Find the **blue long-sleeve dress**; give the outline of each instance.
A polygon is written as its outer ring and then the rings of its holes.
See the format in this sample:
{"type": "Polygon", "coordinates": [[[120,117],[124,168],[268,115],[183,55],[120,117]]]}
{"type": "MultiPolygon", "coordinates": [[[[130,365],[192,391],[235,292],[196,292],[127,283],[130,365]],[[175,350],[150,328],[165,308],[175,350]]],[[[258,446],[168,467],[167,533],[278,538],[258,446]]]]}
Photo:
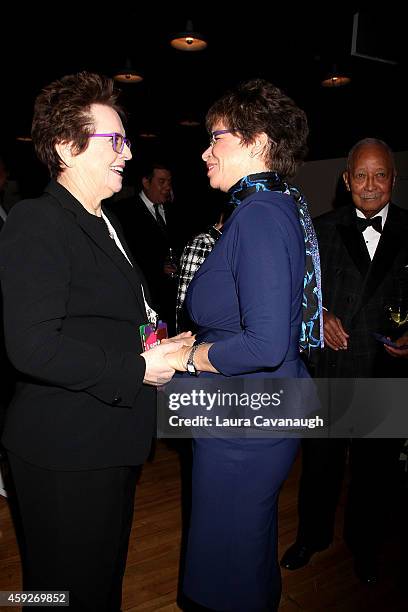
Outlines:
{"type": "MultiPolygon", "coordinates": [[[[305,245],[296,202],[291,196],[280,192],[264,191],[250,194],[241,201],[223,228],[223,234],[191,283],[185,300],[191,318],[199,327],[197,341],[214,342],[209,351],[209,359],[221,374],[203,373],[199,376],[270,378],[274,377],[301,378],[309,376],[299,353],[299,340],[302,318],[302,301],[305,264],[305,245]]],[[[296,455],[299,443],[296,438],[227,439],[215,438],[196,438],[194,445],[192,512],[187,550],[184,589],[187,596],[210,609],[246,612],[277,609],[281,588],[277,551],[277,506],[279,490],[289,471],[296,455]]]]}

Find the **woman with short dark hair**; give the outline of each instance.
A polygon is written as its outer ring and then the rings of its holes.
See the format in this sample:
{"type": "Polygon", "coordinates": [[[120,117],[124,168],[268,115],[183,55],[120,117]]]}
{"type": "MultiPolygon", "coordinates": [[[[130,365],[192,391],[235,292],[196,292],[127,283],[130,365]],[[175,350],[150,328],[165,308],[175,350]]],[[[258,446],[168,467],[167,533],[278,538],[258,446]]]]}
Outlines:
{"type": "MultiPolygon", "coordinates": [[[[189,315],[199,330],[194,348],[184,347],[166,358],[176,370],[214,378],[216,390],[228,381],[228,391],[240,389],[230,387],[234,376],[249,379],[245,387],[257,392],[263,390],[263,379],[309,377],[299,351],[320,346],[321,338],[319,327],[321,308],[317,243],[305,200],[298,191],[286,184],[286,177],[292,175],[305,154],[308,131],[306,116],[284,93],[265,80],[252,80],[224,96],[211,107],[207,115],[210,144],[202,155],[211,187],[227,192],[236,208],[223,227],[223,233],[189,285],[185,301],[189,315]]],[[[194,444],[192,513],[185,568],[184,588],[192,609],[198,604],[208,609],[241,612],[276,610],[280,599],[280,575],[277,557],[277,511],[279,490],[289,472],[298,450],[299,440],[240,430],[243,437],[229,437],[210,428],[194,444]]],[[[301,401],[288,407],[295,412],[303,409],[301,401]]]]}

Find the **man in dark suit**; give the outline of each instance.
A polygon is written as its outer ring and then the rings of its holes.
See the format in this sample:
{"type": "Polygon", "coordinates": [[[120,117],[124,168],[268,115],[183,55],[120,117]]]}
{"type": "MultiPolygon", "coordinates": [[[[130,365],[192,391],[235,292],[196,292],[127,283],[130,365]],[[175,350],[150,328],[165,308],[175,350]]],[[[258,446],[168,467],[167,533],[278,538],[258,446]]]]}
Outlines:
{"type": "MultiPolygon", "coordinates": [[[[351,192],[353,204],[322,215],[314,221],[321,255],[325,349],[317,356],[314,375],[321,378],[358,378],[407,376],[407,364],[405,359],[396,360],[385,350],[385,346],[374,338],[373,332],[388,333],[386,306],[397,298],[408,302],[408,212],[389,202],[396,176],[392,152],[385,143],[376,139],[366,139],[359,142],[351,149],[343,176],[347,190],[351,192]]],[[[349,449],[351,476],[345,515],[344,537],[354,556],[356,574],[366,583],[377,582],[376,554],[386,520],[386,511],[392,503],[392,495],[398,472],[398,462],[401,443],[400,439],[355,439],[305,439],[303,443],[303,465],[299,494],[299,524],[296,542],[285,553],[281,562],[283,567],[294,570],[306,565],[313,554],[328,547],[333,539],[335,513],[344,473],[346,453],[349,449]]],[[[339,400],[347,407],[347,397],[339,400]]],[[[361,411],[369,410],[369,406],[361,406],[361,411]]]]}
{"type": "Polygon", "coordinates": [[[172,175],[167,166],[152,161],[142,169],[141,190],[136,197],[124,199],[115,204],[113,210],[121,222],[127,242],[134,257],[144,274],[150,288],[153,305],[160,317],[168,323],[170,333],[175,332],[175,301],[177,285],[175,278],[177,270],[175,261],[170,260],[173,254],[176,229],[172,208],[173,204],[172,175]]]}

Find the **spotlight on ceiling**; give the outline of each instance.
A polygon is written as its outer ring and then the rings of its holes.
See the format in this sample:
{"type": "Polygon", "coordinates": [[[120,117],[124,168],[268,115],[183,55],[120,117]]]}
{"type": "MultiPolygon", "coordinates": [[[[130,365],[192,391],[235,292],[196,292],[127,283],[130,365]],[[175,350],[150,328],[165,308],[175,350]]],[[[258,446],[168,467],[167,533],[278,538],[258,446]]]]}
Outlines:
{"type": "Polygon", "coordinates": [[[349,84],[351,80],[351,78],[342,72],[338,70],[336,66],[333,66],[331,70],[320,84],[324,87],[331,88],[340,87],[349,84]]]}
{"type": "Polygon", "coordinates": [[[153,139],[157,138],[157,134],[151,131],[144,131],[145,132],[141,132],[139,135],[140,138],[149,139],[153,139]]]}
{"type": "Polygon", "coordinates": [[[123,83],[137,83],[143,81],[143,76],[133,67],[129,58],[127,58],[124,67],[116,72],[113,78],[117,81],[123,83]]]}
{"type": "Polygon", "coordinates": [[[194,32],[192,22],[191,20],[188,20],[186,26],[185,31],[176,33],[171,36],[170,42],[171,46],[179,50],[184,51],[201,51],[207,47],[207,43],[202,34],[194,32]]]}
{"type": "Polygon", "coordinates": [[[186,127],[196,127],[200,126],[200,122],[194,119],[188,118],[184,118],[186,119],[182,119],[179,121],[179,125],[186,127]]]}

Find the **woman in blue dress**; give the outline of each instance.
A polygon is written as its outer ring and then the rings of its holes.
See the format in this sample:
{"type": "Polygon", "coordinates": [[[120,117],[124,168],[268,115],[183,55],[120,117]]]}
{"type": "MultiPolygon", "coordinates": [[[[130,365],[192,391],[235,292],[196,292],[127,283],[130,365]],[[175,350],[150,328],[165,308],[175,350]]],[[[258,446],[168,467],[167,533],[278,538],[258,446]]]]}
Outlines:
{"type": "MultiPolygon", "coordinates": [[[[263,80],[251,80],[224,96],[210,108],[206,121],[212,139],[203,156],[211,186],[229,193],[235,210],[224,226],[222,235],[190,284],[186,298],[189,315],[199,328],[193,348],[186,346],[168,357],[172,367],[187,374],[218,377],[221,384],[225,377],[253,377],[255,386],[267,378],[303,378],[308,376],[300,351],[320,344],[319,324],[321,303],[317,246],[306,203],[300,193],[285,182],[286,177],[292,175],[305,155],[308,130],[305,113],[278,88],[263,80]]],[[[185,609],[255,612],[278,609],[281,584],[277,553],[277,511],[279,490],[290,470],[298,450],[298,438],[248,438],[197,437],[194,442],[192,511],[183,590],[191,603],[185,609]]]]}

